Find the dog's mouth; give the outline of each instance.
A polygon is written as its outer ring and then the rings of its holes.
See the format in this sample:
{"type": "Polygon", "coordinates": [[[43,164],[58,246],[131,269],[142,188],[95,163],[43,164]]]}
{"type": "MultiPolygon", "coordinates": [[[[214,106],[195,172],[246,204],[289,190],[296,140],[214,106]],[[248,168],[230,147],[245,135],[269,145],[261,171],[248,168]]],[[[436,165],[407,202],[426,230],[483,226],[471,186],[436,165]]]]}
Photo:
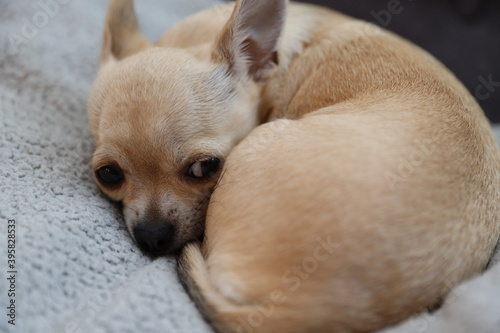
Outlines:
{"type": "Polygon", "coordinates": [[[130,231],[132,237],[137,245],[144,254],[155,257],[168,254],[173,254],[182,248],[187,243],[198,240],[202,241],[204,232],[205,213],[203,217],[197,218],[188,222],[180,223],[180,221],[169,221],[171,220],[160,221],[153,219],[143,219],[137,222],[135,226],[130,231]]]}
{"type": "Polygon", "coordinates": [[[183,240],[176,242],[170,244],[163,249],[157,250],[152,250],[146,249],[140,244],[136,241],[136,243],[141,251],[144,255],[150,257],[151,259],[155,259],[162,256],[176,256],[180,254],[185,245],[192,242],[196,241],[203,242],[203,233],[199,236],[188,240],[183,240]]]}
{"type": "Polygon", "coordinates": [[[129,234],[143,253],[152,256],[159,256],[167,254],[173,254],[189,242],[198,241],[203,241],[206,216],[212,191],[201,196],[198,196],[198,200],[190,202],[188,208],[181,204],[177,205],[168,205],[154,204],[144,205],[144,203],[153,202],[152,200],[144,199],[131,206],[129,202],[121,201],[123,213],[129,234]],[[142,204],[145,208],[139,209],[142,204]]]}

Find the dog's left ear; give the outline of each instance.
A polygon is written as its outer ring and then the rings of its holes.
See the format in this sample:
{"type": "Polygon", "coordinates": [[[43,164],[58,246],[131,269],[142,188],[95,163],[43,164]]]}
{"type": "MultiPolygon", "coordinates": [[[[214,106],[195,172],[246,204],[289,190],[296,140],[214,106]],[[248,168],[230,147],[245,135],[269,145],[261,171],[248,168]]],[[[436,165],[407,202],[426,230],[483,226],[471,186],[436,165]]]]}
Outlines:
{"type": "Polygon", "coordinates": [[[218,62],[228,62],[231,73],[237,75],[242,75],[249,74],[253,79],[257,81],[262,78],[265,74],[277,64],[277,56],[278,42],[283,28],[286,15],[286,9],[288,0],[237,0],[235,6],[233,13],[218,39],[213,54],[213,59],[218,62]]]}
{"type": "Polygon", "coordinates": [[[133,0],[111,0],[108,9],[104,30],[104,35],[103,46],[101,56],[101,65],[120,60],[139,52],[151,46],[148,40],[140,32],[137,18],[134,9],[134,4],[133,0]]]}

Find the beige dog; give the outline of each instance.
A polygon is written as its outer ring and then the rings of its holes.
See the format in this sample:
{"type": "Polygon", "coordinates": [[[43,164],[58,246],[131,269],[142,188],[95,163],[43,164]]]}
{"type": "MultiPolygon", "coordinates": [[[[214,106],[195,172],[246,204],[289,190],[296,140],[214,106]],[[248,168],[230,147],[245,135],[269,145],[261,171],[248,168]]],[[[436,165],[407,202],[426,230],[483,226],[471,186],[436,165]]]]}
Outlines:
{"type": "Polygon", "coordinates": [[[286,0],[242,0],[197,14],[172,28],[154,47],[140,34],[131,1],[112,0],[107,19],[101,69],[90,99],[89,116],[97,147],[93,165],[98,183],[111,198],[122,201],[128,229],[143,249],[157,253],[170,252],[201,235],[206,214],[205,242],[187,245],[180,259],[180,274],[208,320],[221,332],[369,332],[393,324],[434,304],[454,286],[485,268],[500,233],[500,154],[484,114],[465,88],[438,62],[422,50],[385,31],[322,8],[294,3],[287,7],[286,0]],[[216,185],[207,210],[207,200],[216,185]]]}

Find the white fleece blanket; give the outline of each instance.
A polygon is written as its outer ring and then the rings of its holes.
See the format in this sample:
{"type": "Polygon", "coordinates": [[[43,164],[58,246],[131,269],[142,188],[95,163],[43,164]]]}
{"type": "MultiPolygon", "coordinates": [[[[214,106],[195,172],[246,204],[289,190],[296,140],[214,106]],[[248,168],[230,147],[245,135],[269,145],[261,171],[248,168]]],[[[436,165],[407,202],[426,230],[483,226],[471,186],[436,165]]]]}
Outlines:
{"type": "MultiPolygon", "coordinates": [[[[86,116],[86,102],[89,89],[96,73],[107,1],[97,0],[0,0],[0,310],[0,332],[34,333],[111,332],[211,332],[178,281],[173,258],[151,259],[142,255],[132,242],[124,226],[119,208],[104,197],[92,180],[89,158],[94,150],[86,116]],[[7,259],[7,233],[9,220],[15,220],[16,248],[14,267],[9,269],[7,259]],[[15,326],[8,323],[9,317],[11,300],[15,300],[15,326]],[[7,280],[11,275],[10,270],[14,270],[15,279],[7,280]]],[[[500,328],[500,265],[483,277],[458,289],[460,293],[434,317],[422,317],[429,330],[413,327],[411,323],[393,332],[499,332],[492,327],[500,328]],[[481,331],[475,328],[485,324],[481,331]]],[[[189,14],[213,4],[215,0],[137,0],[137,8],[143,29],[150,38],[158,38],[162,31],[189,14]]]]}

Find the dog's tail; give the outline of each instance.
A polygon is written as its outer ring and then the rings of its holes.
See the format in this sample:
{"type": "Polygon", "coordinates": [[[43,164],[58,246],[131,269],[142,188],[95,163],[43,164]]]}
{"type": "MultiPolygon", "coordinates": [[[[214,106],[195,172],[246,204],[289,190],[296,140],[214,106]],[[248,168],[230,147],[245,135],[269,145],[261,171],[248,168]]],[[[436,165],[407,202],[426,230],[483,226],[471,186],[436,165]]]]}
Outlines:
{"type": "Polygon", "coordinates": [[[251,312],[255,310],[253,306],[249,305],[239,305],[234,303],[222,295],[211,283],[204,258],[198,243],[193,243],[186,245],[178,257],[177,266],[179,275],[182,283],[201,312],[208,323],[218,332],[238,332],[243,330],[237,328],[243,323],[241,319],[251,312]]]}

